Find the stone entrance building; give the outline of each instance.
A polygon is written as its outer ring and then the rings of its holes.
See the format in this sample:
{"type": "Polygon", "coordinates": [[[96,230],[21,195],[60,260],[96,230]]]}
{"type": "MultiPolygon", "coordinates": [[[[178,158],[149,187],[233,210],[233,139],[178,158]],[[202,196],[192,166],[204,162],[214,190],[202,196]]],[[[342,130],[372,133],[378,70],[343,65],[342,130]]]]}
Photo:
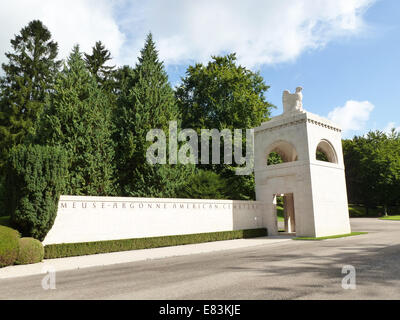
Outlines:
{"type": "Polygon", "coordinates": [[[257,200],[267,203],[267,210],[264,221],[270,235],[278,234],[276,207],[277,196],[284,196],[285,228],[286,232],[294,233],[298,236],[310,236],[317,237],[351,233],[349,218],[341,138],[341,129],[329,120],[303,110],[301,90],[300,86],[293,95],[286,90],[283,95],[284,113],[254,129],[255,139],[255,175],[257,200]],[[268,165],[268,157],[273,152],[277,153],[284,163],[268,165]]]}

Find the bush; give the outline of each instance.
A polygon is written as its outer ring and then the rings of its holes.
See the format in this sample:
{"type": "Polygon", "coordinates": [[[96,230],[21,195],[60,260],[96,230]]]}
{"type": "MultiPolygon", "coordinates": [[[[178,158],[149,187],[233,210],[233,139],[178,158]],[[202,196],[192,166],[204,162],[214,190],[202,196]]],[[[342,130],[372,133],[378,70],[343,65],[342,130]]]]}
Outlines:
{"type": "Polygon", "coordinates": [[[53,147],[34,145],[20,145],[11,149],[6,166],[6,207],[10,216],[12,225],[21,232],[24,237],[32,237],[42,241],[52,226],[57,212],[57,205],[59,197],[65,186],[65,177],[67,176],[68,160],[67,154],[60,147],[53,147]]]}
{"type": "Polygon", "coordinates": [[[33,238],[19,238],[19,246],[18,255],[15,264],[30,264],[37,263],[42,261],[44,257],[44,248],[41,242],[33,238]]]}
{"type": "Polygon", "coordinates": [[[76,243],[45,245],[45,259],[57,258],[105,253],[123,251],[154,248],[161,247],[181,245],[216,241],[267,236],[267,229],[262,228],[260,229],[254,229],[230,231],[193,234],[155,237],[147,238],[128,239],[101,241],[81,243],[76,243]]]}
{"type": "Polygon", "coordinates": [[[15,230],[4,226],[0,226],[0,267],[10,266],[14,264],[17,258],[18,254],[19,242],[20,234],[15,230]]]}
{"type": "Polygon", "coordinates": [[[224,193],[227,188],[227,186],[224,180],[221,176],[216,173],[212,171],[203,170],[199,170],[191,176],[185,185],[179,193],[179,196],[184,198],[203,199],[227,199],[224,193]]]}

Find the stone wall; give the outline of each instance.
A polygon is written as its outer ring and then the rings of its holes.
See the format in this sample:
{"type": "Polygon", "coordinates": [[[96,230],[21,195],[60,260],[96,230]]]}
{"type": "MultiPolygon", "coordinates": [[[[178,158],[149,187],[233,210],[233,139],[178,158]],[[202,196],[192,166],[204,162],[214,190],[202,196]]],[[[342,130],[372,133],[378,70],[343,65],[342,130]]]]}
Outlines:
{"type": "Polygon", "coordinates": [[[70,243],[150,237],[237,230],[260,228],[264,228],[265,203],[254,201],[212,200],[184,199],[166,199],[106,197],[61,196],[58,206],[58,213],[54,224],[43,242],[45,245],[63,243],[70,243]]]}

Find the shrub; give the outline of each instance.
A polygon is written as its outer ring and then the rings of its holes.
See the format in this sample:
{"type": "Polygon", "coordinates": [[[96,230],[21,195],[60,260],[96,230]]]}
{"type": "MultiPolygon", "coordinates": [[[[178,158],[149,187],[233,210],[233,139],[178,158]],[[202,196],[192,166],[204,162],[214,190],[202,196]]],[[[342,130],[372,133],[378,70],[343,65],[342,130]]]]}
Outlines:
{"type": "Polygon", "coordinates": [[[16,261],[18,255],[18,251],[20,234],[15,230],[8,227],[0,226],[0,267],[3,267],[11,265],[16,261]]]}
{"type": "Polygon", "coordinates": [[[253,229],[229,231],[181,235],[131,239],[113,240],[79,243],[67,243],[48,245],[45,246],[45,257],[46,259],[88,255],[103,253],[153,248],[200,243],[224,240],[241,239],[266,236],[268,236],[267,229],[263,228],[258,229],[253,229]]]}
{"type": "Polygon", "coordinates": [[[224,193],[227,188],[227,186],[224,180],[221,176],[216,173],[212,171],[203,170],[199,170],[192,175],[189,179],[186,184],[179,193],[180,197],[186,198],[203,199],[227,199],[224,193]]]}
{"type": "Polygon", "coordinates": [[[15,264],[30,264],[37,263],[42,261],[44,257],[44,248],[41,242],[33,238],[19,238],[19,246],[18,255],[15,264]]]}
{"type": "Polygon", "coordinates": [[[20,145],[11,149],[6,166],[6,207],[10,216],[12,225],[21,232],[24,237],[32,237],[41,240],[43,240],[53,224],[56,216],[58,199],[65,186],[65,178],[67,174],[68,162],[67,154],[60,147],[54,147],[34,145],[20,145]]]}

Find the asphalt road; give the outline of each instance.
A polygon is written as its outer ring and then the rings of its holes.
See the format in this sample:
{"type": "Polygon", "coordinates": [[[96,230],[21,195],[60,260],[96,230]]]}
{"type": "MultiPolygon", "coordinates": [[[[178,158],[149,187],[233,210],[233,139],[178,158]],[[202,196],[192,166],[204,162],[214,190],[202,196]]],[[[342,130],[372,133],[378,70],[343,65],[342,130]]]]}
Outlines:
{"type": "Polygon", "coordinates": [[[0,280],[0,299],[400,299],[400,221],[387,221],[360,218],[351,220],[353,231],[368,231],[367,235],[321,241],[290,241],[241,249],[169,258],[102,267],[62,272],[56,273],[56,290],[43,290],[41,283],[44,275],[0,280]],[[353,265],[356,271],[356,289],[342,289],[342,267],[346,265],[353,265]]]}

